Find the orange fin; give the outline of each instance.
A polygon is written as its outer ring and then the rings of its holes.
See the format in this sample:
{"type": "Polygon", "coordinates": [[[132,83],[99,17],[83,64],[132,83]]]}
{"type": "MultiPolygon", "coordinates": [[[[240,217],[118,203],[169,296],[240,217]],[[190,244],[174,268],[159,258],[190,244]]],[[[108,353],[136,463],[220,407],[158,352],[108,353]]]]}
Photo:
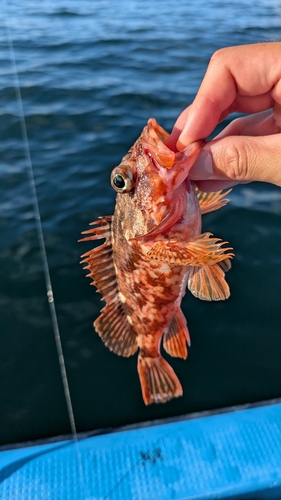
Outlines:
{"type": "Polygon", "coordinates": [[[201,267],[191,267],[189,271],[187,284],[188,288],[194,296],[202,300],[213,301],[218,301],[227,299],[230,295],[229,287],[227,283],[224,278],[225,274],[221,267],[221,263],[211,266],[201,267]]]}
{"type": "Polygon", "coordinates": [[[104,243],[82,255],[82,264],[86,264],[85,269],[90,271],[87,276],[93,279],[93,285],[97,286],[97,291],[102,294],[103,298],[107,303],[114,299],[118,290],[115,271],[112,254],[111,233],[111,217],[104,217],[99,220],[92,223],[91,225],[96,225],[97,227],[83,232],[82,234],[88,234],[90,235],[78,241],[86,241],[90,240],[107,239],[104,243]]]}
{"type": "MultiPolygon", "coordinates": [[[[92,226],[97,226],[97,227],[82,232],[82,234],[89,234],[90,236],[82,238],[83,239],[77,240],[80,242],[84,241],[101,239],[106,238],[110,243],[111,241],[111,228],[112,216],[106,216],[102,217],[99,217],[99,219],[89,224],[92,226]]],[[[86,256],[91,252],[86,252],[82,257],[86,256]]]]}
{"type": "Polygon", "coordinates": [[[143,399],[146,405],[153,403],[164,403],[173,398],[181,396],[183,392],[182,387],[175,373],[172,368],[164,358],[160,355],[156,357],[152,357],[144,356],[141,351],[138,357],[138,371],[140,380],[143,399]]]}
{"type": "Polygon", "coordinates": [[[224,197],[231,192],[231,188],[225,192],[221,190],[216,192],[208,192],[210,193],[200,191],[198,188],[195,188],[195,193],[198,199],[202,215],[219,209],[224,206],[228,203],[229,199],[224,197]]]}
{"type": "Polygon", "coordinates": [[[89,251],[82,256],[83,260],[80,262],[86,264],[85,269],[90,271],[87,276],[93,279],[93,283],[96,287],[98,292],[102,294],[102,300],[106,301],[106,305],[101,311],[101,313],[94,323],[94,327],[106,346],[117,354],[128,357],[135,353],[138,348],[135,331],[128,321],[125,309],[119,298],[119,292],[113,258],[111,239],[111,217],[103,217],[91,224],[98,226],[83,233],[90,235],[79,241],[106,239],[106,241],[95,249],[89,251]]]}
{"type": "Polygon", "coordinates": [[[164,262],[186,266],[195,266],[200,267],[213,265],[221,261],[232,258],[234,254],[231,252],[232,248],[222,246],[227,243],[219,239],[211,237],[213,233],[204,233],[193,238],[186,242],[165,241],[158,241],[148,253],[147,257],[152,260],[158,260],[164,262]]]}
{"type": "Polygon", "coordinates": [[[223,271],[224,273],[228,271],[230,268],[231,270],[231,263],[230,259],[226,259],[222,261],[221,261],[217,264],[223,271]]]}
{"type": "Polygon", "coordinates": [[[107,347],[112,351],[121,356],[128,357],[134,354],[138,350],[137,337],[135,331],[128,321],[120,300],[109,302],[101,311],[101,315],[95,320],[94,325],[97,332],[107,347]]]}
{"type": "Polygon", "coordinates": [[[186,359],[188,354],[186,343],[190,346],[190,338],[188,329],[186,324],[186,320],[180,308],[174,315],[167,330],[164,334],[163,346],[166,352],[172,356],[181,358],[186,359]]]}

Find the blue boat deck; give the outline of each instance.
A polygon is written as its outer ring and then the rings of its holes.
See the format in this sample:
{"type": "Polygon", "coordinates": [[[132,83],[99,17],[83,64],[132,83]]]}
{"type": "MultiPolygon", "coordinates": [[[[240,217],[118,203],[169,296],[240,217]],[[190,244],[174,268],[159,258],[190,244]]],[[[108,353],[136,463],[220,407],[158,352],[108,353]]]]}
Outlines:
{"type": "Polygon", "coordinates": [[[87,437],[80,437],[76,440],[68,439],[57,442],[4,450],[0,454],[0,498],[4,500],[47,500],[146,500],[235,499],[281,499],[281,402],[246,409],[242,409],[206,416],[134,429],[87,437]]]}

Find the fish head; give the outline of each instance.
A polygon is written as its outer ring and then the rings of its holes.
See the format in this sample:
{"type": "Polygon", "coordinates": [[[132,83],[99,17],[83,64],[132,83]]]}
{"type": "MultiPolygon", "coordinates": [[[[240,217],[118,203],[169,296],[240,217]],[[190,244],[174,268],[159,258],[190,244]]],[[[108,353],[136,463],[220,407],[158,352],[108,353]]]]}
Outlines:
{"type": "Polygon", "coordinates": [[[164,233],[183,215],[186,203],[186,191],[189,187],[187,183],[188,174],[205,141],[198,141],[193,143],[181,152],[173,152],[164,144],[170,135],[157,123],[155,119],[151,117],[140,136],[128,153],[122,160],[119,166],[114,168],[111,174],[111,185],[118,192],[115,212],[116,216],[122,217],[122,226],[129,238],[136,238],[149,237],[164,233]]]}

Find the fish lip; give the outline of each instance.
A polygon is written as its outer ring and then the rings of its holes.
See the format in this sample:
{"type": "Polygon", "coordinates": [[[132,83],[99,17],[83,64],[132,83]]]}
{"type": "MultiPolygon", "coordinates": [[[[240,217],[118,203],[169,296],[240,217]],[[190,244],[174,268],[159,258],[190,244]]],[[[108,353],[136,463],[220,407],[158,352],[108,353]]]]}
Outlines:
{"type": "Polygon", "coordinates": [[[187,178],[192,167],[206,142],[205,140],[198,140],[190,144],[183,150],[175,154],[175,161],[171,170],[170,176],[174,178],[174,190],[180,186],[187,178]]]}
{"type": "Polygon", "coordinates": [[[188,162],[188,160],[192,160],[190,167],[186,165],[186,170],[188,167],[188,173],[196,159],[198,155],[206,144],[208,142],[204,139],[200,139],[200,140],[192,142],[187,147],[180,151],[176,152],[175,157],[175,162],[173,163],[182,162],[188,162]],[[195,154],[196,158],[194,159],[195,154]]]}

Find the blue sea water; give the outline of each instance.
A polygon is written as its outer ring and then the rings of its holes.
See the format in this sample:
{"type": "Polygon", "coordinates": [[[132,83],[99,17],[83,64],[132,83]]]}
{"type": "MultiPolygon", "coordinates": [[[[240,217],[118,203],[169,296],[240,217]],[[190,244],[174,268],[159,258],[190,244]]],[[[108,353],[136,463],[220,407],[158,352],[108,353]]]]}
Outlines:
{"type": "Polygon", "coordinates": [[[170,131],[177,116],[193,100],[213,51],[225,46],[281,39],[281,2],[277,0],[202,1],[152,2],[148,0],[78,0],[27,0],[23,3],[13,0],[1,3],[0,29],[0,330],[0,443],[10,443],[69,433],[70,429],[47,297],[21,125],[7,26],[11,31],[44,236],[71,396],[78,431],[92,430],[268,399],[281,396],[281,313],[280,308],[281,286],[281,190],[274,186],[256,184],[234,188],[229,206],[204,218],[204,228],[230,242],[236,254],[228,279],[232,297],[224,303],[204,303],[187,294],[182,304],[193,339],[188,361],[176,360],[171,361],[183,385],[184,397],[164,405],[145,407],[142,401],[136,369],[136,357],[125,359],[117,357],[105,348],[92,326],[102,304],[79,263],[80,255],[90,247],[76,242],[89,222],[101,215],[110,215],[114,207],[114,194],[109,183],[109,174],[138,136],[148,118],[154,116],[164,128],[170,131]]]}

